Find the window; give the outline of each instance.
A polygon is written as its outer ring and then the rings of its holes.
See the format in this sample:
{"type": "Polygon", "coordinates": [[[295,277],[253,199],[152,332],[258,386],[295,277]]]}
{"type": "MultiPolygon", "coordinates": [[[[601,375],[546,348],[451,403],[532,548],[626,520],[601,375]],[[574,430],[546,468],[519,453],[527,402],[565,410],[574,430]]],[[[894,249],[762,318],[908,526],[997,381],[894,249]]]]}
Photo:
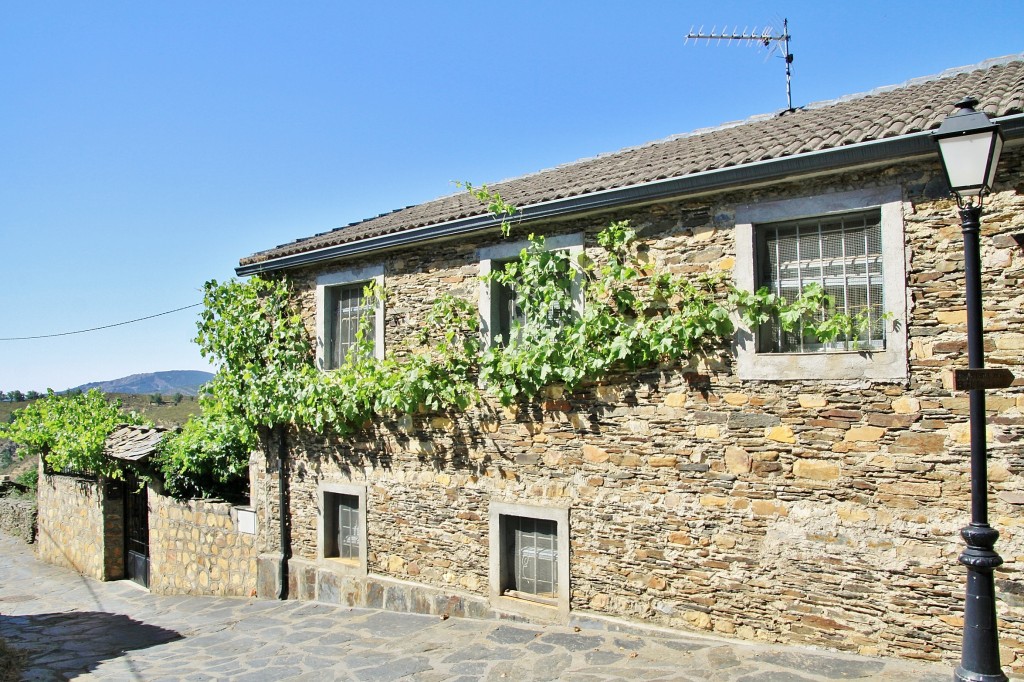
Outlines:
{"type": "Polygon", "coordinates": [[[765,287],[789,302],[794,301],[809,284],[817,284],[834,300],[836,311],[854,319],[854,333],[851,338],[840,338],[826,344],[801,329],[786,331],[774,320],[761,326],[758,335],[758,352],[809,352],[827,350],[883,349],[885,336],[880,212],[873,211],[755,226],[759,275],[757,288],[765,287]]]}
{"type": "Polygon", "coordinates": [[[343,572],[365,575],[367,556],[366,533],[366,487],[361,485],[342,483],[323,482],[319,485],[318,534],[318,556],[327,561],[325,564],[343,572]]]}
{"type": "Polygon", "coordinates": [[[506,556],[506,572],[503,578],[503,594],[528,598],[536,598],[554,604],[557,597],[558,576],[557,571],[557,522],[550,520],[506,515],[503,520],[503,551],[506,556]]]}
{"type": "Polygon", "coordinates": [[[500,611],[544,618],[567,618],[569,607],[569,545],[568,510],[492,502],[490,547],[491,555],[491,594],[493,605],[500,611]]]}
{"type": "Polygon", "coordinates": [[[737,374],[744,380],[901,379],[908,377],[906,325],[906,259],[901,189],[894,186],[738,206],[736,210],[736,259],[734,276],[737,286],[751,291],[764,286],[792,301],[807,284],[814,282],[835,298],[838,310],[858,320],[854,337],[825,344],[799,330],[787,333],[772,321],[751,332],[738,332],[736,340],[737,374]]]}
{"type": "Polygon", "coordinates": [[[374,356],[382,359],[384,355],[383,301],[368,300],[364,292],[368,284],[384,285],[383,266],[370,266],[325,274],[317,278],[316,293],[317,319],[317,363],[322,370],[334,369],[342,365],[353,345],[361,323],[367,316],[372,316],[371,341],[374,356]]]}
{"type": "MultiPolygon", "coordinates": [[[[524,324],[526,320],[525,315],[517,303],[515,290],[508,285],[495,282],[491,284],[493,312],[493,327],[495,340],[499,337],[506,343],[510,340],[514,329],[524,324]]],[[[499,268],[505,266],[509,261],[500,261],[496,263],[499,268]]]]}
{"type": "Polygon", "coordinates": [[[358,561],[359,556],[360,538],[359,498],[355,496],[336,493],[325,493],[325,542],[324,553],[326,557],[336,557],[341,559],[358,561]]]}
{"type": "MultiPolygon", "coordinates": [[[[517,303],[514,288],[501,285],[495,282],[481,281],[480,314],[485,345],[489,345],[499,337],[506,342],[518,322],[522,324],[525,318],[517,303]]],[[[518,259],[521,252],[531,244],[527,241],[497,245],[480,249],[478,253],[480,261],[480,273],[482,277],[518,259]]],[[[583,252],[583,235],[579,233],[570,235],[561,235],[547,238],[545,244],[548,250],[557,251],[566,250],[573,259],[583,252]]],[[[582,289],[577,281],[572,288],[573,307],[577,310],[582,310],[582,289]]]]}
{"type": "Polygon", "coordinates": [[[356,284],[330,287],[326,290],[327,306],[327,323],[325,345],[325,363],[328,368],[335,368],[342,365],[357,340],[357,333],[364,319],[374,313],[374,306],[371,300],[366,297],[365,290],[370,282],[361,282],[356,284]]]}

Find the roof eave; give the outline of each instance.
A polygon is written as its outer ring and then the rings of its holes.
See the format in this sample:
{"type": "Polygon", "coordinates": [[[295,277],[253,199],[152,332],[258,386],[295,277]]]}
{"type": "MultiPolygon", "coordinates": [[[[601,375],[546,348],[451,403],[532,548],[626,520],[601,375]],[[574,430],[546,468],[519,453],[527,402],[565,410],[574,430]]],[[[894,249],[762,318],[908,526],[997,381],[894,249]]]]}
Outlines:
{"type": "MultiPolygon", "coordinates": [[[[516,216],[517,223],[546,219],[690,195],[696,195],[738,187],[781,181],[792,178],[896,161],[907,161],[939,154],[930,130],[906,135],[740,165],[601,191],[520,207],[516,216]]],[[[278,271],[405,246],[425,241],[461,236],[497,227],[502,222],[499,218],[486,214],[399,231],[239,266],[235,269],[238,277],[278,271]]],[[[996,119],[1007,141],[1024,138],[1024,113],[996,119]]]]}

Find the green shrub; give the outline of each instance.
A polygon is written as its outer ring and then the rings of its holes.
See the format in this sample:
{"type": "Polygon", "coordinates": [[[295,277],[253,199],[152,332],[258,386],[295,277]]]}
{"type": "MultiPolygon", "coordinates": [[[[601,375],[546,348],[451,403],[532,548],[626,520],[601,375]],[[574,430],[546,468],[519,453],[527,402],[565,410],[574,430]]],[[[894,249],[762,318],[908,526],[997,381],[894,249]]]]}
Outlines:
{"type": "Polygon", "coordinates": [[[38,487],[38,468],[32,468],[21,473],[15,478],[15,482],[28,488],[34,493],[38,487]]]}

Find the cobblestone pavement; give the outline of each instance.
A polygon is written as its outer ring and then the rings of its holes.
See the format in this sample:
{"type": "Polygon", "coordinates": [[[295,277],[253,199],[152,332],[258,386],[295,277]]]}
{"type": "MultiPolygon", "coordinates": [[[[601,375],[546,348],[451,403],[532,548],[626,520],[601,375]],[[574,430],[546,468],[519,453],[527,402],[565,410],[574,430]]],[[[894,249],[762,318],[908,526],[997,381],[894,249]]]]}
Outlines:
{"type": "Polygon", "coordinates": [[[31,651],[25,680],[350,680],[358,682],[472,680],[516,681],[566,680],[601,682],[612,680],[787,682],[838,680],[948,681],[953,676],[950,667],[844,655],[809,648],[766,646],[657,631],[598,629],[434,617],[293,601],[284,602],[250,599],[151,595],[128,581],[102,583],[35,560],[30,548],[13,538],[0,536],[0,634],[10,645],[31,651]]]}

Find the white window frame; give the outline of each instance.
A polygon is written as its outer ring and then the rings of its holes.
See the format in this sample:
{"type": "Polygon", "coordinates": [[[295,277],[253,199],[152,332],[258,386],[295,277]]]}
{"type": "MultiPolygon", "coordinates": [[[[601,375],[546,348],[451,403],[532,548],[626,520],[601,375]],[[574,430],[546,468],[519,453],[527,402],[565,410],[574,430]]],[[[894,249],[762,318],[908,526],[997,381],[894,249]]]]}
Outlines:
{"type": "MultiPolygon", "coordinates": [[[[495,298],[497,283],[484,279],[490,272],[505,263],[518,259],[522,251],[531,245],[528,240],[509,243],[503,243],[487,247],[483,247],[478,250],[478,258],[480,265],[480,280],[479,313],[481,321],[481,334],[485,348],[491,346],[494,334],[491,332],[498,327],[498,312],[492,302],[495,298]]],[[[574,268],[579,257],[584,251],[584,233],[574,233],[545,238],[545,250],[550,251],[567,251],[574,268]]],[[[574,277],[570,294],[576,311],[582,314],[583,306],[582,283],[579,277],[574,277]]]]}
{"type": "MultiPolygon", "coordinates": [[[[315,298],[316,312],[316,364],[322,370],[334,369],[327,367],[329,355],[326,346],[328,335],[327,325],[328,317],[328,289],[356,284],[362,282],[375,284],[382,289],[384,285],[384,265],[372,265],[363,267],[345,269],[324,274],[317,277],[315,298]]],[[[381,297],[376,302],[374,313],[374,356],[378,359],[384,359],[384,303],[381,297]]]]}
{"type": "Polygon", "coordinates": [[[569,509],[491,501],[489,508],[489,588],[491,606],[498,611],[551,621],[566,622],[569,616],[570,604],[570,540],[569,509]],[[557,596],[553,605],[504,595],[502,589],[509,559],[504,552],[505,546],[502,517],[520,517],[554,521],[557,525],[557,539],[558,557],[556,565],[558,583],[557,596]]]}
{"type": "Polygon", "coordinates": [[[876,208],[880,211],[883,263],[884,312],[893,315],[886,323],[886,344],[883,350],[864,349],[848,351],[828,350],[818,352],[786,353],[757,352],[756,330],[743,330],[737,333],[735,345],[738,377],[743,380],[793,380],[838,379],[900,380],[908,377],[907,350],[907,261],[902,195],[900,187],[883,187],[737,206],[736,211],[734,281],[740,289],[755,291],[757,286],[757,225],[802,219],[876,208]]]}
{"type": "Polygon", "coordinates": [[[318,504],[317,515],[317,557],[322,564],[340,572],[363,576],[367,575],[367,548],[366,485],[332,482],[322,482],[318,485],[317,500],[318,504]],[[327,514],[333,512],[328,507],[328,495],[345,495],[357,498],[360,529],[359,557],[357,561],[326,556],[326,549],[328,545],[327,531],[328,527],[327,514]]]}

